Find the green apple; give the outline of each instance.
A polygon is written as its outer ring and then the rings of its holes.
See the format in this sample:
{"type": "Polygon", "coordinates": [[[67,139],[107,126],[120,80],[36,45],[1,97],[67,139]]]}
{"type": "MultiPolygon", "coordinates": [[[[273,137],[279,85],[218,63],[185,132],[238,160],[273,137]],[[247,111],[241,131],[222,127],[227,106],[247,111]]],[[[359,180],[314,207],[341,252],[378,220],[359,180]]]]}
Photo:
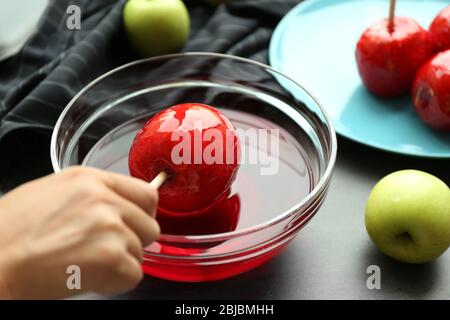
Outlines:
{"type": "Polygon", "coordinates": [[[450,245],[450,189],[445,183],[436,177],[425,172],[414,170],[402,170],[388,175],[378,182],[370,194],[366,208],[365,224],[370,237],[378,248],[385,254],[400,261],[411,263],[424,263],[434,260],[446,251],[450,245]]]}
{"type": "Polygon", "coordinates": [[[185,44],[189,36],[190,24],[189,14],[182,0],[129,0],[125,5],[123,11],[123,17],[124,25],[131,43],[138,53],[144,57],[148,57],[172,53],[179,51],[185,44]]]}

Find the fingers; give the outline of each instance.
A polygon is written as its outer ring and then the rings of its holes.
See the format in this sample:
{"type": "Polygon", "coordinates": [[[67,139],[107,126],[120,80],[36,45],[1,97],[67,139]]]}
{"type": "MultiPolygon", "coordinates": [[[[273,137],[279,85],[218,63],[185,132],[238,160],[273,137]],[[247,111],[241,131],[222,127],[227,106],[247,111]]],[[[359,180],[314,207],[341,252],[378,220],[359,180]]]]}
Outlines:
{"type": "Polygon", "coordinates": [[[120,215],[127,226],[136,233],[144,247],[156,240],[159,236],[160,230],[158,223],[150,217],[155,217],[158,198],[157,191],[145,182],[141,180],[119,174],[103,171],[91,168],[85,168],[81,170],[86,170],[97,176],[101,179],[108,189],[112,191],[109,198],[113,199],[114,203],[120,210],[120,215]]]}
{"type": "Polygon", "coordinates": [[[139,262],[135,260],[132,256],[126,255],[117,266],[116,271],[119,279],[123,279],[123,281],[118,283],[119,287],[113,292],[119,291],[123,291],[122,292],[131,290],[135,288],[139,284],[143,277],[143,273],[142,268],[139,262]]]}
{"type": "Polygon", "coordinates": [[[127,250],[126,245],[121,238],[110,234],[104,234],[90,239],[95,243],[91,247],[90,253],[87,258],[87,261],[82,268],[86,270],[84,279],[86,289],[99,293],[106,294],[118,293],[133,289],[142,280],[143,274],[140,262],[127,250]]]}
{"type": "Polygon", "coordinates": [[[156,208],[158,200],[158,194],[155,188],[151,187],[149,184],[142,180],[118,174],[107,172],[99,171],[99,175],[107,186],[109,188],[124,198],[132,202],[142,208],[145,212],[153,217],[156,217],[156,208]]]}
{"type": "Polygon", "coordinates": [[[125,223],[138,235],[143,248],[147,246],[159,238],[160,234],[160,227],[158,223],[152,218],[145,216],[139,217],[139,215],[128,212],[122,212],[122,218],[125,223]]]}
{"type": "Polygon", "coordinates": [[[107,270],[103,271],[110,276],[108,276],[109,281],[106,283],[104,282],[99,284],[99,291],[104,291],[101,293],[113,293],[122,292],[133,289],[142,279],[143,275],[141,264],[128,250],[119,249],[121,244],[116,244],[117,249],[107,250],[106,265],[107,270]]]}
{"type": "Polygon", "coordinates": [[[87,167],[75,167],[65,171],[69,181],[73,181],[74,176],[80,178],[78,184],[81,189],[86,190],[89,186],[94,199],[98,196],[98,201],[102,202],[105,201],[117,208],[123,221],[137,236],[141,242],[142,246],[146,246],[158,238],[160,233],[160,229],[158,224],[151,216],[155,216],[156,209],[158,198],[157,191],[145,182],[141,180],[118,174],[87,167]],[[92,185],[99,182],[107,188],[92,188],[92,185]]]}
{"type": "Polygon", "coordinates": [[[95,182],[98,180],[108,188],[117,194],[138,206],[148,214],[154,217],[156,216],[156,208],[158,200],[158,194],[155,188],[151,187],[149,184],[142,180],[119,174],[105,171],[89,167],[72,167],[63,171],[63,175],[70,181],[77,180],[73,178],[80,178],[81,185],[85,185],[93,181],[95,182]]]}
{"type": "Polygon", "coordinates": [[[128,227],[139,239],[141,247],[144,247],[156,240],[159,236],[160,232],[160,228],[156,220],[151,217],[139,207],[131,202],[111,192],[110,197],[112,203],[118,210],[120,216],[122,220],[128,227]]]}
{"type": "Polygon", "coordinates": [[[115,280],[107,285],[100,289],[100,293],[107,294],[125,292],[133,289],[139,284],[143,277],[143,273],[142,268],[139,262],[130,255],[124,255],[120,261],[116,265],[112,267],[113,276],[110,278],[115,280]]]}
{"type": "Polygon", "coordinates": [[[143,260],[143,245],[141,241],[137,236],[128,226],[124,225],[124,235],[126,243],[126,248],[129,253],[135,258],[138,263],[141,263],[143,260]]]}

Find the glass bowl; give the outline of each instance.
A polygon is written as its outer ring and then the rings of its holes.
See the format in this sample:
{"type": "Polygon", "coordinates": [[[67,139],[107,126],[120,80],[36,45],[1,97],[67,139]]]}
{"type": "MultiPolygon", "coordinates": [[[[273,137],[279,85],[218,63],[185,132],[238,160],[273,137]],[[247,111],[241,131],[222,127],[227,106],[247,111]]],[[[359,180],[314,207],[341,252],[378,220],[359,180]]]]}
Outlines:
{"type": "Polygon", "coordinates": [[[225,223],[220,222],[224,215],[201,221],[176,221],[171,228],[165,226],[162,220],[162,233],[159,240],[145,248],[143,269],[147,274],[166,279],[190,282],[210,281],[231,277],[259,266],[276,255],[315,215],[326,196],[336,158],[337,146],[336,136],[331,123],[317,100],[300,85],[266,65],[246,59],[227,55],[207,53],[185,53],[140,60],[119,67],[94,80],[76,95],[63,111],[54,129],[51,144],[51,159],[55,173],[73,165],[86,165],[128,174],[127,159],[130,146],[135,134],[149,117],[165,108],[179,103],[194,102],[212,105],[226,114],[238,129],[274,130],[278,135],[278,149],[269,150],[267,141],[258,141],[256,147],[249,139],[240,143],[258,150],[279,164],[272,175],[261,175],[262,162],[241,164],[236,180],[228,197],[234,216],[225,223]],[[205,230],[175,231],[182,225],[203,225],[211,232],[205,230]]]}

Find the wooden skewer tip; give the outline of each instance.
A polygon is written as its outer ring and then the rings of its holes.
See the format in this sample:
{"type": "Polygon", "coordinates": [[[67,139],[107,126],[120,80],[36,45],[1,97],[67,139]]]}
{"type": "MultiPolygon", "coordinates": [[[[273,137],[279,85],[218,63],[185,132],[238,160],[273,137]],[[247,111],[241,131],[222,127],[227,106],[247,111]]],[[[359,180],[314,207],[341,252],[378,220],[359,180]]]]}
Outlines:
{"type": "Polygon", "coordinates": [[[395,12],[396,4],[396,0],[390,0],[390,7],[389,14],[388,25],[390,30],[393,31],[394,25],[395,12]]]}
{"type": "Polygon", "coordinates": [[[155,188],[155,189],[159,189],[161,186],[167,179],[168,178],[168,174],[166,172],[162,171],[148,184],[151,186],[155,188]]]}

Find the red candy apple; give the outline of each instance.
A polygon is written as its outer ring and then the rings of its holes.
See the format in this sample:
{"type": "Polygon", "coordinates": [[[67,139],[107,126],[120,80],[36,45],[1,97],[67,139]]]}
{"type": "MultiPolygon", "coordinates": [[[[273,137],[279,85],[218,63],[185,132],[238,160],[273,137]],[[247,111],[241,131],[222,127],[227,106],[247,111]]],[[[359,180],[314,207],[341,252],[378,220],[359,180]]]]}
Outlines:
{"type": "Polygon", "coordinates": [[[438,52],[450,49],[450,6],[442,10],[436,17],[430,26],[429,31],[430,38],[435,52],[438,52]]]}
{"type": "Polygon", "coordinates": [[[450,130],[450,49],[437,55],[423,66],[418,73],[413,88],[413,101],[416,111],[423,121],[434,128],[444,130],[450,130]]]}
{"type": "Polygon", "coordinates": [[[132,145],[129,155],[129,169],[132,176],[151,182],[162,170],[167,173],[168,179],[159,189],[159,205],[161,209],[174,213],[192,213],[204,210],[212,205],[228,191],[235,177],[238,167],[238,140],[236,132],[230,121],[216,109],[206,105],[194,103],[187,103],[174,106],[163,111],[152,117],[144,126],[137,135],[132,145]]]}
{"type": "Polygon", "coordinates": [[[394,17],[392,26],[387,19],[377,22],[364,32],[357,45],[356,54],[358,69],[363,82],[370,92],[376,95],[386,98],[398,96],[403,94],[409,91],[413,82],[416,71],[431,57],[431,50],[427,33],[417,22],[410,18],[404,17],[394,17]]]}

